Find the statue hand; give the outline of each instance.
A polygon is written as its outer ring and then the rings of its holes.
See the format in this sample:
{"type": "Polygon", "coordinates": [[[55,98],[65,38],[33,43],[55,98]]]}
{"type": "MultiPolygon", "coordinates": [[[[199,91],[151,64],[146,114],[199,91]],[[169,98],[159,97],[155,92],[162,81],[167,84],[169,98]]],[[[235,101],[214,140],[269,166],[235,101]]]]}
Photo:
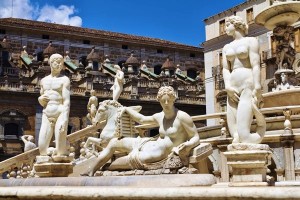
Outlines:
{"type": "Polygon", "coordinates": [[[46,107],[47,103],[51,100],[50,99],[47,95],[44,94],[42,95],[38,98],[39,103],[44,107],[46,107]]]}
{"type": "Polygon", "coordinates": [[[231,87],[230,87],[226,89],[228,97],[231,101],[238,102],[239,102],[239,96],[238,92],[235,88],[231,87]]]}
{"type": "Polygon", "coordinates": [[[173,152],[177,155],[183,154],[182,153],[187,147],[185,143],[183,143],[175,147],[173,147],[172,152],[173,152]]]}
{"type": "Polygon", "coordinates": [[[262,102],[262,91],[259,89],[254,89],[252,92],[252,97],[255,104],[258,105],[262,102]]]}

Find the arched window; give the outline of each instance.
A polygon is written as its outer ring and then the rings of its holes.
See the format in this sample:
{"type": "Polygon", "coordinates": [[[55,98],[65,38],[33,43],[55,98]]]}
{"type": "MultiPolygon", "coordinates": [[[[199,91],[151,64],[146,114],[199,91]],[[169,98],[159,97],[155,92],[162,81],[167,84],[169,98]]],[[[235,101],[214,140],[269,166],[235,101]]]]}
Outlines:
{"type": "Polygon", "coordinates": [[[187,76],[194,79],[197,77],[197,73],[195,69],[188,69],[187,72],[187,76]]]}
{"type": "Polygon", "coordinates": [[[158,75],[161,73],[161,69],[162,65],[158,64],[159,65],[155,65],[154,68],[154,73],[158,75]]]}
{"type": "Polygon", "coordinates": [[[15,123],[8,123],[4,125],[4,134],[5,138],[12,139],[17,139],[19,135],[19,125],[15,123]]]}

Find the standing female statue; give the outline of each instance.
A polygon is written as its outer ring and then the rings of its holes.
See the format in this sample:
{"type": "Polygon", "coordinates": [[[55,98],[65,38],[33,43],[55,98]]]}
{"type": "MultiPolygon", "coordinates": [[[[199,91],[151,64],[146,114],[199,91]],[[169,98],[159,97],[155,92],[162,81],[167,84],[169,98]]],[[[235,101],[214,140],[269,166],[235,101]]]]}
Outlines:
{"type": "Polygon", "coordinates": [[[123,90],[124,81],[125,81],[124,77],[124,73],[121,69],[119,65],[115,65],[114,68],[116,69],[116,73],[114,83],[110,90],[114,91],[113,92],[113,100],[118,101],[119,98],[121,93],[123,90]]]}
{"type": "Polygon", "coordinates": [[[245,37],[248,31],[248,26],[239,16],[233,16],[226,19],[225,24],[225,28],[227,35],[232,36],[234,40],[230,43],[224,46],[223,51],[223,75],[228,98],[227,99],[227,120],[230,133],[233,138],[233,143],[259,143],[262,141],[266,128],[266,123],[264,117],[258,108],[261,98],[260,69],[260,64],[259,45],[257,39],[253,37],[245,37]],[[257,132],[251,134],[250,129],[253,118],[253,114],[257,121],[257,132]]]}

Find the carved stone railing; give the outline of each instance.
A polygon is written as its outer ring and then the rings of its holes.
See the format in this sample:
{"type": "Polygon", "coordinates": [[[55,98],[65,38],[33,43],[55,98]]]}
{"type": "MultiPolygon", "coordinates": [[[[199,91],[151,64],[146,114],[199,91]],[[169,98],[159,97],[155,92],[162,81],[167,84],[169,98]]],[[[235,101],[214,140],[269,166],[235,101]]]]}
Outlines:
{"type": "MultiPolygon", "coordinates": [[[[289,134],[293,134],[293,129],[291,121],[295,119],[300,120],[300,118],[298,114],[300,110],[300,106],[285,106],[281,107],[264,108],[260,110],[264,114],[277,114],[281,116],[275,117],[266,117],[267,123],[273,123],[275,119],[275,121],[281,122],[283,127],[282,131],[278,131],[282,135],[265,135],[264,141],[274,140],[274,137],[279,137],[283,135],[289,134]]],[[[192,120],[195,122],[210,119],[220,119],[220,125],[211,127],[206,127],[198,128],[198,132],[202,135],[206,135],[205,137],[201,137],[200,141],[207,142],[212,142],[216,140],[220,140],[225,138],[231,140],[230,136],[227,130],[226,115],[225,111],[221,113],[217,113],[204,115],[192,116],[192,120]],[[213,128],[217,135],[213,135],[209,133],[213,128]],[[205,131],[208,134],[204,134],[205,131]]],[[[7,171],[10,172],[15,172],[17,167],[18,170],[24,166],[32,166],[36,156],[39,154],[38,148],[37,148],[21,154],[7,160],[0,162],[0,174],[1,174],[7,171]]],[[[96,126],[90,126],[78,131],[71,134],[66,137],[69,142],[71,147],[74,147],[75,143],[84,142],[87,137],[95,134],[102,126],[106,122],[102,121],[96,126]]],[[[146,129],[156,128],[157,126],[154,124],[147,124],[143,125],[137,125],[136,127],[141,133],[146,129]]],[[[297,132],[296,134],[300,136],[297,132]]]]}
{"type": "MultiPolygon", "coordinates": [[[[0,174],[1,174],[5,172],[17,171],[21,171],[22,166],[32,166],[37,155],[39,155],[39,151],[38,148],[36,148],[18,155],[8,159],[1,162],[0,163],[0,174]]],[[[87,137],[91,135],[99,129],[101,128],[101,126],[106,122],[102,121],[104,122],[100,122],[97,126],[89,126],[83,129],[73,133],[67,136],[67,139],[71,146],[75,143],[79,141],[82,141],[87,137]]]]}

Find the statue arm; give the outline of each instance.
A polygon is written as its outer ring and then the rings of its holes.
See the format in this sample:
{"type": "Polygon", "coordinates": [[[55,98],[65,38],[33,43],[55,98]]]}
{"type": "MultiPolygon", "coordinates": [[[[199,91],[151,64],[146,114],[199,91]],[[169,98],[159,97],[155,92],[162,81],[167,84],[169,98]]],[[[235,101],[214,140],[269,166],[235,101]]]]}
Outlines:
{"type": "Polygon", "coordinates": [[[231,73],[230,75],[231,63],[227,60],[226,55],[226,49],[228,48],[227,45],[225,45],[222,52],[222,57],[223,70],[222,70],[225,87],[225,91],[226,90],[228,96],[232,101],[237,102],[239,101],[239,95],[237,90],[231,86],[230,79],[231,73]]]}
{"type": "Polygon", "coordinates": [[[66,76],[63,84],[62,92],[63,104],[63,113],[65,120],[69,120],[68,119],[70,108],[70,81],[66,76]]]}
{"type": "Polygon", "coordinates": [[[133,118],[133,120],[141,124],[150,124],[154,123],[157,124],[157,122],[155,118],[155,115],[157,115],[157,114],[151,115],[153,116],[145,116],[141,114],[129,107],[125,107],[125,111],[133,118]]]}
{"type": "Polygon", "coordinates": [[[259,103],[261,96],[261,92],[260,73],[260,61],[259,48],[259,44],[257,39],[255,38],[249,38],[249,48],[250,46],[249,53],[249,57],[250,63],[252,67],[253,80],[254,84],[254,89],[252,93],[252,94],[255,99],[259,103]]]}
{"type": "Polygon", "coordinates": [[[28,136],[27,135],[23,135],[22,137],[21,135],[21,138],[24,143],[28,142],[28,139],[27,141],[28,136]]]}
{"type": "Polygon", "coordinates": [[[122,82],[124,78],[124,73],[123,72],[119,70],[116,75],[115,77],[117,78],[119,82],[122,82]]]}
{"type": "Polygon", "coordinates": [[[44,92],[43,83],[44,85],[43,80],[42,78],[40,85],[41,89],[40,90],[40,95],[41,95],[38,99],[39,102],[41,106],[45,108],[46,107],[49,100],[50,100],[49,98],[44,92]]]}
{"type": "Polygon", "coordinates": [[[259,48],[259,44],[256,38],[248,38],[250,39],[249,42],[250,49],[249,50],[249,57],[251,65],[253,70],[254,88],[256,90],[261,90],[260,75],[260,61],[259,48]]]}
{"type": "Polygon", "coordinates": [[[223,77],[225,85],[225,89],[229,88],[230,86],[230,73],[229,68],[231,68],[230,63],[229,64],[226,58],[226,51],[225,51],[227,47],[227,45],[225,45],[222,52],[222,60],[223,70],[222,68],[223,77]]]}
{"type": "Polygon", "coordinates": [[[186,149],[189,151],[200,143],[200,141],[199,143],[200,138],[195,125],[191,117],[186,113],[182,111],[178,111],[180,112],[179,118],[185,130],[188,135],[189,140],[184,143],[183,143],[186,149]]]}

